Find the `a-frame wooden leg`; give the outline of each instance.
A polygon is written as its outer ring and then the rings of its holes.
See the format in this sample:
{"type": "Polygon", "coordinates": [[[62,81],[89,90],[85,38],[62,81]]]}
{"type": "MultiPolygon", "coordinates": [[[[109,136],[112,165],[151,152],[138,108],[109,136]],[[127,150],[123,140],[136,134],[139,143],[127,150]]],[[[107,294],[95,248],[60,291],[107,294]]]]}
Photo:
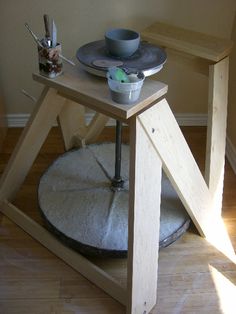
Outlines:
{"type": "Polygon", "coordinates": [[[86,278],[94,283],[114,298],[124,305],[126,305],[126,290],[121,287],[120,283],[104,271],[95,265],[83,256],[73,250],[69,248],[64,245],[48,231],[43,227],[39,224],[26,215],[16,207],[12,204],[7,201],[8,200],[2,201],[0,199],[0,211],[24,230],[43,245],[86,278]]]}
{"type": "Polygon", "coordinates": [[[43,227],[26,215],[11,203],[8,201],[12,199],[22,183],[49,132],[57,117],[65,105],[65,99],[58,94],[56,90],[45,88],[28,123],[21,136],[3,175],[2,174],[0,185],[0,211],[24,230],[55,254],[87,278],[93,282],[120,302],[126,305],[126,292],[116,280],[81,255],[66,247],[43,227]]]}
{"type": "Polygon", "coordinates": [[[127,295],[128,296],[127,313],[132,314],[148,313],[156,303],[157,291],[158,252],[159,235],[160,213],[161,174],[162,163],[151,142],[144,130],[138,118],[134,117],[130,124],[130,130],[131,134],[130,141],[130,195],[129,218],[128,262],[127,295]]]}
{"type": "Polygon", "coordinates": [[[215,206],[215,213],[221,214],[223,187],[224,174],[225,154],[226,135],[227,113],[228,84],[229,60],[228,57],[215,64],[210,66],[209,75],[209,94],[207,139],[206,156],[205,178],[211,194],[214,199],[215,206]]]}
{"type": "Polygon", "coordinates": [[[24,180],[37,155],[53,124],[57,116],[61,110],[64,104],[64,98],[58,95],[54,89],[45,88],[42,93],[30,118],[17,144],[0,181],[0,200],[8,199],[9,200],[14,198],[15,194],[24,180]]]}
{"type": "Polygon", "coordinates": [[[212,199],[205,181],[195,161],[173,114],[166,100],[164,99],[139,116],[140,121],[154,146],[163,163],[163,168],[170,180],[173,186],[177,192],[185,207],[201,235],[205,236],[209,225],[209,220],[212,215],[212,199]]]}
{"type": "Polygon", "coordinates": [[[101,133],[109,119],[109,117],[100,113],[96,113],[92,120],[88,126],[87,132],[84,138],[85,143],[89,143],[96,140],[101,133]]]}
{"type": "Polygon", "coordinates": [[[193,221],[200,234],[206,237],[208,241],[228,257],[235,259],[234,251],[226,229],[222,219],[216,212],[214,198],[207,185],[196,163],[170,108],[166,100],[162,100],[151,108],[143,113],[139,115],[139,119],[145,131],[162,161],[163,168],[193,221]]]}
{"type": "Polygon", "coordinates": [[[58,118],[59,125],[61,129],[63,138],[64,140],[65,149],[68,150],[74,147],[78,147],[82,146],[81,143],[82,140],[85,136],[87,129],[85,122],[85,107],[73,101],[67,99],[65,103],[65,105],[59,115],[58,118]]]}
{"type": "Polygon", "coordinates": [[[66,100],[65,106],[58,117],[58,121],[61,128],[66,150],[68,150],[74,147],[80,147],[84,146],[89,143],[95,141],[100,134],[104,128],[106,124],[109,119],[110,118],[100,113],[96,113],[93,118],[91,122],[87,125],[85,120],[85,107],[75,102],[70,100],[66,100]]]}

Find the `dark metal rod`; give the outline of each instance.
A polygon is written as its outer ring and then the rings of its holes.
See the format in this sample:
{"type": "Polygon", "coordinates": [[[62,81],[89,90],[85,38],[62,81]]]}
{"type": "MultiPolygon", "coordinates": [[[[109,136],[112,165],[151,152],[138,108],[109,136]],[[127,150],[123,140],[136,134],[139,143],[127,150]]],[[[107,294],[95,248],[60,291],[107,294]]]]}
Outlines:
{"type": "Polygon", "coordinates": [[[115,175],[114,179],[117,181],[120,181],[121,179],[121,174],[120,176],[121,170],[121,151],[122,133],[122,122],[118,120],[116,120],[116,137],[115,154],[115,175]]]}
{"type": "Polygon", "coordinates": [[[124,187],[124,181],[122,180],[121,173],[121,157],[122,139],[122,124],[120,121],[116,120],[116,134],[115,153],[115,175],[111,183],[111,189],[114,191],[119,191],[123,189],[124,187]]]}

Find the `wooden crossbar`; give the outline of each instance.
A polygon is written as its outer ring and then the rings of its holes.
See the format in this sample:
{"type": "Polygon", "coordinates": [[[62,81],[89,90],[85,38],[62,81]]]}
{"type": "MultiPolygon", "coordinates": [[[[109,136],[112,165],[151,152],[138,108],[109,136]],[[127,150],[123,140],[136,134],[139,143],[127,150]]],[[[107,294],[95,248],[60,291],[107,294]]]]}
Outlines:
{"type": "Polygon", "coordinates": [[[94,283],[118,301],[124,305],[126,305],[127,301],[126,290],[112,277],[100,268],[95,265],[87,259],[64,245],[43,227],[26,215],[15,206],[6,200],[0,202],[0,211],[35,239],[47,248],[53,253],[89,280],[94,283]]]}
{"type": "Polygon", "coordinates": [[[221,60],[229,55],[233,47],[233,43],[231,40],[220,38],[213,36],[201,33],[162,23],[156,22],[147,28],[141,33],[142,39],[146,40],[155,44],[165,47],[173,49],[180,52],[186,53],[212,61],[217,62],[221,60]]]}

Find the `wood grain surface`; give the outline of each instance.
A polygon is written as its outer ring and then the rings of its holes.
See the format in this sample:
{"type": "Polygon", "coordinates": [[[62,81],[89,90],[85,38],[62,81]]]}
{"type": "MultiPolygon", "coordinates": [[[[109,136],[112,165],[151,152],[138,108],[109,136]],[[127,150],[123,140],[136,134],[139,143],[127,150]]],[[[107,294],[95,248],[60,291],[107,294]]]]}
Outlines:
{"type": "Polygon", "coordinates": [[[231,51],[234,43],[230,40],[209,35],[190,30],[185,29],[171,25],[166,24],[157,22],[147,28],[141,33],[142,39],[146,40],[154,44],[173,49],[182,52],[186,53],[212,61],[217,62],[229,55],[231,51]]]}
{"type": "Polygon", "coordinates": [[[103,78],[94,76],[84,71],[79,66],[72,68],[71,66],[65,65],[63,75],[59,76],[52,80],[37,73],[33,74],[33,79],[47,86],[57,89],[58,93],[59,93],[66,98],[76,101],[84,105],[89,108],[113,118],[120,119],[125,121],[134,115],[148,107],[154,101],[166,94],[168,88],[166,84],[146,78],[141,91],[139,99],[134,103],[127,105],[118,104],[111,99],[107,80],[103,78]]]}

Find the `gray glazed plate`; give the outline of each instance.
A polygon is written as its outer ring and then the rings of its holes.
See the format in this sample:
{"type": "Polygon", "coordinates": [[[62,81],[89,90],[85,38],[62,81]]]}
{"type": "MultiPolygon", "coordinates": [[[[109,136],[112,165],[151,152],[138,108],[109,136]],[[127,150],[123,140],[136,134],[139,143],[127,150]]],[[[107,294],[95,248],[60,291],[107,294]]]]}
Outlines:
{"type": "Polygon", "coordinates": [[[86,70],[91,73],[100,76],[106,76],[106,71],[109,66],[121,66],[127,68],[131,68],[136,69],[143,72],[145,76],[149,76],[154,74],[160,71],[165,63],[167,58],[166,53],[164,50],[157,46],[152,45],[146,42],[141,42],[139,48],[132,56],[125,58],[120,58],[110,55],[106,48],[104,39],[86,44],[78,49],[76,56],[79,61],[86,70]]]}

